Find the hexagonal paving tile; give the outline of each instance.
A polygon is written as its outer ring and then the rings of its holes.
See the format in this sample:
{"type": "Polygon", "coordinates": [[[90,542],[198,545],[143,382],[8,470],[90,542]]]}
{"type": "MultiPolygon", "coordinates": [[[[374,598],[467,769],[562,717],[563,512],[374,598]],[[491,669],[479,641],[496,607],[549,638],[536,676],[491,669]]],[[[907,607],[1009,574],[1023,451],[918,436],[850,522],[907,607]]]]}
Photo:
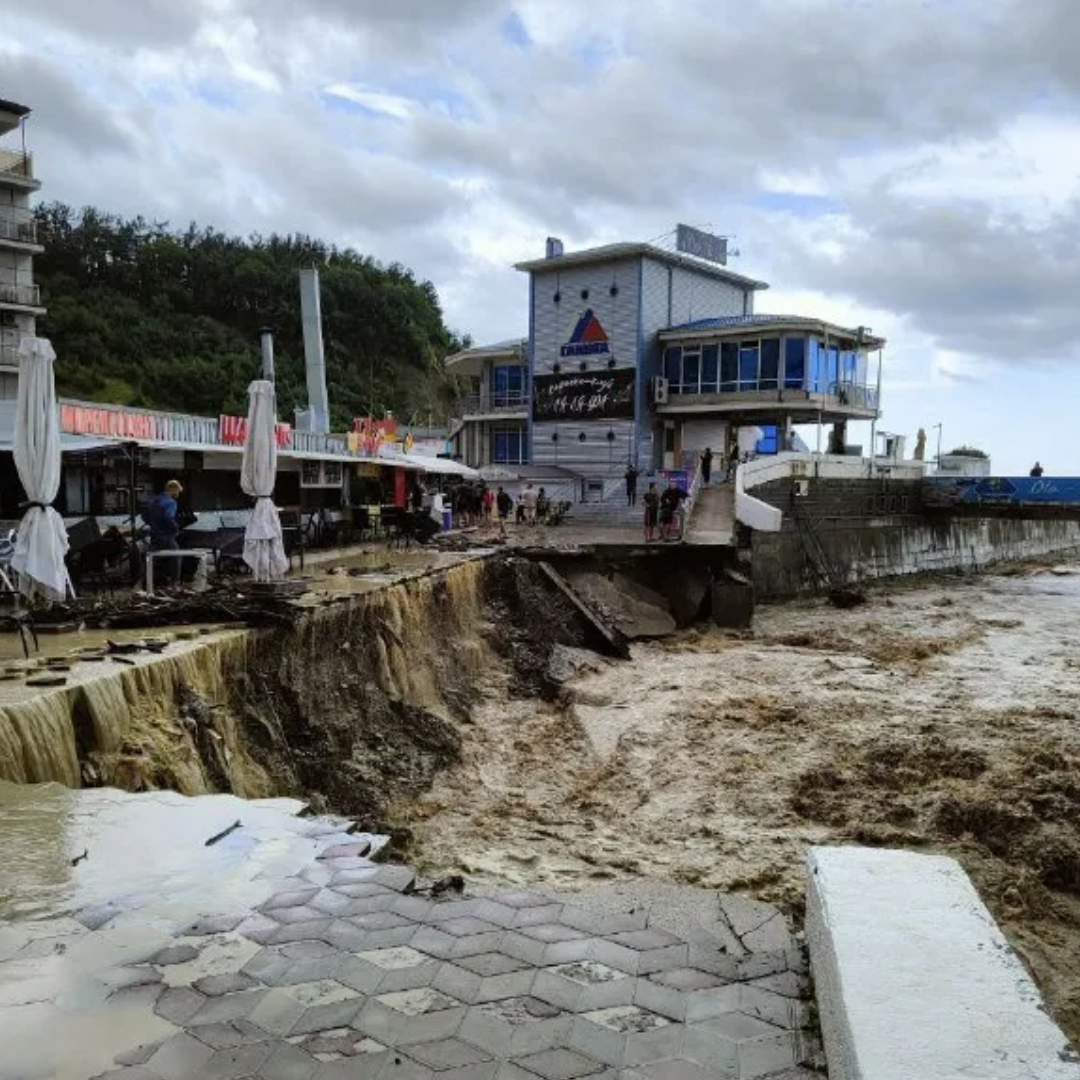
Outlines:
{"type": "Polygon", "coordinates": [[[346,960],[339,969],[336,976],[340,981],[365,994],[384,993],[414,989],[430,985],[440,966],[440,962],[407,946],[398,946],[360,953],[346,960]]]}
{"type": "Polygon", "coordinates": [[[323,939],[332,922],[328,916],[317,920],[309,920],[281,925],[277,931],[268,940],[273,944],[282,944],[295,941],[323,939]]]}
{"type": "Polygon", "coordinates": [[[449,1038],[434,1042],[429,1042],[412,1046],[409,1051],[409,1056],[438,1072],[472,1065],[491,1060],[491,1056],[481,1048],[458,1039],[449,1038]]]}
{"type": "Polygon", "coordinates": [[[263,910],[266,916],[280,923],[299,923],[316,921],[327,917],[326,913],[312,906],[303,904],[285,907],[277,907],[263,910]]]}
{"type": "Polygon", "coordinates": [[[166,990],[157,1000],[154,1006],[155,1013],[163,1019],[178,1026],[186,1025],[207,1001],[207,997],[188,987],[173,987],[166,990]]]}
{"type": "Polygon", "coordinates": [[[698,972],[689,973],[689,969],[677,969],[677,972],[658,973],[653,976],[639,978],[636,982],[633,1000],[635,1004],[676,1021],[695,1021],[713,1018],[739,1010],[742,1002],[742,988],[740,984],[726,982],[718,977],[698,972]],[[676,973],[683,986],[676,986],[661,980],[676,973]]]}
{"type": "Polygon", "coordinates": [[[231,1080],[256,1076],[262,1066],[274,1052],[276,1046],[271,1042],[267,1041],[218,1050],[200,1069],[198,1073],[200,1080],[231,1080]]]}
{"type": "Polygon", "coordinates": [[[230,993],[257,988],[258,982],[254,979],[241,973],[237,973],[213,975],[207,976],[196,981],[193,985],[194,989],[211,997],[215,997],[230,993]]]}
{"type": "Polygon", "coordinates": [[[325,942],[317,941],[302,941],[264,948],[243,967],[243,974],[270,986],[304,983],[333,977],[346,958],[344,953],[325,942]]]}
{"type": "Polygon", "coordinates": [[[535,969],[528,967],[491,976],[482,976],[449,962],[442,965],[432,982],[432,986],[469,1004],[473,1004],[530,995],[537,975],[535,969]]]}
{"type": "Polygon", "coordinates": [[[265,988],[209,998],[191,1018],[189,1022],[190,1026],[226,1022],[248,1017],[268,992],[265,988]]]}
{"type": "Polygon", "coordinates": [[[538,924],[522,927],[516,932],[526,937],[549,944],[559,942],[571,941],[590,937],[590,934],[559,923],[549,923],[547,924],[538,924]]]}
{"type": "Polygon", "coordinates": [[[276,894],[260,906],[261,911],[268,912],[274,909],[287,908],[308,904],[320,891],[317,887],[309,887],[300,889],[280,892],[276,894]]]}
{"type": "Polygon", "coordinates": [[[291,1037],[289,1042],[320,1061],[332,1061],[347,1057],[357,1057],[374,1054],[385,1054],[389,1047],[369,1038],[354,1028],[347,1027],[327,1030],[312,1034],[291,1037]]]}
{"type": "Polygon", "coordinates": [[[214,1049],[226,1049],[251,1043],[265,1041],[268,1037],[268,1032],[246,1019],[189,1027],[187,1032],[214,1049]]]}
{"type": "Polygon", "coordinates": [[[606,1067],[603,1063],[566,1049],[555,1049],[516,1059],[515,1064],[547,1080],[578,1080],[604,1071],[606,1067]]]}
{"type": "Polygon", "coordinates": [[[461,1002],[431,988],[426,987],[415,990],[389,993],[367,1001],[353,1025],[372,1038],[397,1046],[446,1038],[456,1034],[466,1011],[461,1002]]]}
{"type": "Polygon", "coordinates": [[[635,980],[625,973],[595,961],[586,960],[558,965],[540,970],[537,974],[532,993],[537,997],[570,1012],[583,1012],[630,1004],[633,999],[635,980]]]}
{"type": "Polygon", "coordinates": [[[506,1058],[531,1054],[552,1048],[563,1043],[570,1030],[572,1016],[556,1007],[532,997],[519,997],[492,1002],[470,1007],[467,1011],[460,1030],[460,1037],[486,1050],[495,1056],[506,1058]]]}
{"type": "Polygon", "coordinates": [[[460,958],[455,961],[456,966],[465,969],[483,977],[488,977],[500,975],[523,969],[529,966],[526,962],[506,955],[502,953],[495,952],[460,958]]]}
{"type": "Polygon", "coordinates": [[[216,1051],[184,1031],[164,1041],[147,1062],[145,1066],[150,1076],[159,1076],[164,1080],[177,1080],[184,1077],[200,1075],[200,1071],[213,1056],[216,1051]]]}
{"type": "Polygon", "coordinates": [[[194,944],[199,953],[191,960],[167,965],[161,969],[164,980],[170,987],[189,986],[197,980],[208,976],[233,974],[243,969],[250,959],[260,952],[260,944],[238,933],[224,933],[202,938],[194,944]]]}
{"type": "Polygon", "coordinates": [[[666,1018],[633,1005],[624,1005],[581,1014],[575,1020],[568,1038],[568,1047],[618,1068],[674,1057],[681,1053],[684,1028],[666,1018]]]}
{"type": "Polygon", "coordinates": [[[311,1080],[319,1066],[319,1062],[299,1047],[283,1043],[277,1043],[270,1057],[263,1064],[258,1075],[261,1080],[311,1080]]]}
{"type": "Polygon", "coordinates": [[[501,927],[474,917],[458,917],[439,921],[434,924],[438,929],[455,937],[465,937],[483,933],[494,933],[499,931],[501,927]]]}
{"type": "Polygon", "coordinates": [[[732,1075],[754,1077],[792,1067],[796,1064],[796,1041],[793,1033],[741,1013],[731,1013],[718,1018],[685,1026],[683,1056],[713,1071],[726,1069],[732,1075]]]}

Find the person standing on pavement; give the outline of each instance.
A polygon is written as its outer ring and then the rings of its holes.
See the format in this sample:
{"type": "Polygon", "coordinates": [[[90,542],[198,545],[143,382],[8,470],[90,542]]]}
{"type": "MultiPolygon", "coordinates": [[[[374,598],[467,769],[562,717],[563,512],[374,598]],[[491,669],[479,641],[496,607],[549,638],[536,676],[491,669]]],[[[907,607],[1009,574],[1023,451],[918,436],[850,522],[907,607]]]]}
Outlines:
{"type": "Polygon", "coordinates": [[[626,470],[625,475],[626,490],[628,502],[628,506],[632,506],[636,505],[637,486],[638,472],[635,468],[632,463],[629,463],[626,470]]]}
{"type": "Polygon", "coordinates": [[[650,482],[643,498],[644,508],[644,534],[646,543],[653,541],[656,537],[656,533],[659,516],[660,497],[657,491],[655,482],[650,482]]]}
{"type": "Polygon", "coordinates": [[[522,494],[522,500],[524,508],[524,513],[525,523],[531,526],[535,526],[537,522],[538,494],[530,481],[522,494]]]}
{"type": "Polygon", "coordinates": [[[668,488],[660,495],[660,524],[662,538],[666,540],[677,539],[677,520],[680,514],[682,502],[686,497],[686,492],[679,487],[675,479],[671,477],[668,488]]]}
{"type": "Polygon", "coordinates": [[[708,446],[703,453],[701,460],[701,472],[703,485],[707,487],[710,482],[713,459],[713,453],[708,446]]]}
{"type": "Polygon", "coordinates": [[[495,497],[495,501],[498,517],[500,532],[502,536],[506,536],[506,523],[509,518],[514,505],[512,497],[500,486],[495,497]]]}
{"type": "MultiPolygon", "coordinates": [[[[179,481],[170,480],[161,492],[151,497],[147,502],[142,512],[142,520],[150,530],[150,551],[179,551],[178,537],[179,527],[177,520],[178,508],[177,501],[183,490],[179,481]]],[[[179,568],[177,559],[162,559],[155,568],[157,579],[162,585],[169,585],[179,568]]]]}

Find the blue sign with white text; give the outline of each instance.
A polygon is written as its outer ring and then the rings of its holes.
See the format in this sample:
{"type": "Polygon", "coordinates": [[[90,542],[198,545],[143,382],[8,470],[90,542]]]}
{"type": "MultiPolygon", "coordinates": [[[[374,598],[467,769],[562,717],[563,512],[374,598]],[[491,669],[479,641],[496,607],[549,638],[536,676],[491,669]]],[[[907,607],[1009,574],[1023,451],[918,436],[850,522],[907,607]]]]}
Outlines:
{"type": "Polygon", "coordinates": [[[955,505],[1017,506],[1030,505],[1080,505],[1080,478],[1072,477],[983,477],[932,477],[927,480],[926,505],[950,506],[955,505]]]}

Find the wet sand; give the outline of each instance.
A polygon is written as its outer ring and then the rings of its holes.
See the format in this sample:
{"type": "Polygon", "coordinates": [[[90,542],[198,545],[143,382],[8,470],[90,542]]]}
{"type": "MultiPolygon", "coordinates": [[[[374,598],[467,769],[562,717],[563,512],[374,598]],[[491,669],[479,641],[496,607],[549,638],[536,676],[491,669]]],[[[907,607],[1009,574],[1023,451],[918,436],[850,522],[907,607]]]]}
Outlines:
{"type": "Polygon", "coordinates": [[[415,832],[419,861],[432,872],[461,871],[481,881],[570,890],[588,882],[643,876],[750,894],[779,904],[799,920],[802,906],[802,862],[807,845],[825,842],[877,844],[949,853],[960,860],[1037,978],[1057,1018],[1075,1042],[1080,1034],[1080,771],[1080,657],[1080,562],[925,585],[900,585],[875,591],[867,606],[843,612],[817,602],[759,608],[753,633],[691,632],[634,647],[630,663],[600,663],[568,684],[562,701],[510,700],[504,677],[494,672],[464,737],[463,762],[440,776],[430,794],[401,814],[415,832]]]}

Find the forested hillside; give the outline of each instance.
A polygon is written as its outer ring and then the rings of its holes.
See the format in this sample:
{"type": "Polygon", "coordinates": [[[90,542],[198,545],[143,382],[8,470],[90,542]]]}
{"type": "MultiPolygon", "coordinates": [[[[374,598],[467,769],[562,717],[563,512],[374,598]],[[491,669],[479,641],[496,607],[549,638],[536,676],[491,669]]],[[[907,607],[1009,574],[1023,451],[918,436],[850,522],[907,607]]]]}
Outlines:
{"type": "Polygon", "coordinates": [[[353,416],[390,409],[405,420],[442,416],[452,392],[443,374],[442,359],[459,344],[446,328],[435,289],[398,265],[383,267],[364,256],[305,236],[236,237],[193,225],[183,232],[138,218],[128,221],[90,208],[79,211],[55,202],[37,207],[40,241],[47,250],[35,259],[35,273],[49,311],[38,331],[52,340],[56,351],[58,390],[63,396],[205,414],[246,412],[246,387],[259,370],[259,328],[273,328],[280,415],[285,420],[306,403],[298,277],[300,267],[316,265],[320,270],[325,351],[334,430],[343,430],[353,416]]]}

